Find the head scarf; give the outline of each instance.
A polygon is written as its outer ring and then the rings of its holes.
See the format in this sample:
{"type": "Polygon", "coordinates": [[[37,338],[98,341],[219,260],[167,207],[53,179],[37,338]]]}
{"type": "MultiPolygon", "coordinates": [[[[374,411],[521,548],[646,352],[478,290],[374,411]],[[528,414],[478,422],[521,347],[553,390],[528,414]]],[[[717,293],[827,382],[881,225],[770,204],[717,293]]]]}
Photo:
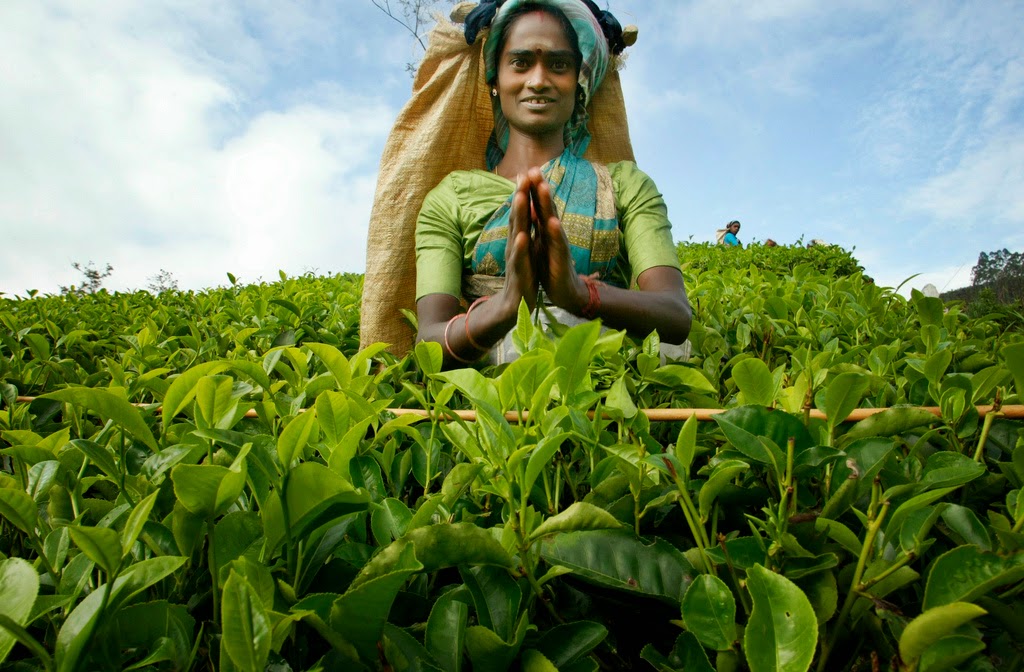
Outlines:
{"type": "MultiPolygon", "coordinates": [[[[497,47],[500,36],[514,9],[523,5],[536,5],[552,7],[565,15],[577,34],[578,46],[582,56],[579,70],[578,83],[583,93],[583,99],[577,105],[564,133],[565,146],[576,156],[582,157],[589,143],[586,107],[606,74],[609,62],[609,45],[601,26],[591,9],[583,0],[505,0],[494,16],[484,47],[486,78],[487,82],[494,82],[497,75],[497,47]]],[[[488,143],[486,159],[488,168],[493,169],[502,159],[508,144],[509,130],[508,123],[502,112],[499,97],[492,97],[494,130],[488,143]]]]}

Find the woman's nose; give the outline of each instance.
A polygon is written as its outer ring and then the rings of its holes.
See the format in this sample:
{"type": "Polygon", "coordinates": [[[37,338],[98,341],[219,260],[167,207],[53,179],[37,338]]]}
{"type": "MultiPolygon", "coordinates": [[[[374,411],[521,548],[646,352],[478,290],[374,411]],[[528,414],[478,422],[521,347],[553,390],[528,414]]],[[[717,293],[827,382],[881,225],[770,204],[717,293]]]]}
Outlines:
{"type": "Polygon", "coordinates": [[[546,88],[548,85],[548,74],[546,68],[539,64],[531,70],[531,71],[526,83],[527,87],[535,90],[546,88]]]}

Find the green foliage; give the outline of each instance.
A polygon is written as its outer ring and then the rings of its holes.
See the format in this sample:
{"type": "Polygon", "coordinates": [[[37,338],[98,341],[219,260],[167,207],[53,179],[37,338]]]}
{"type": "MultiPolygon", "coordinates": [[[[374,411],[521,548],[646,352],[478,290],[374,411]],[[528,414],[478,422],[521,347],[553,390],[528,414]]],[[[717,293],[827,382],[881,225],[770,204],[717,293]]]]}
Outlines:
{"type": "Polygon", "coordinates": [[[792,272],[798,266],[805,265],[829,276],[844,277],[864,271],[851,252],[834,245],[817,245],[806,247],[798,243],[791,246],[783,245],[771,247],[755,243],[742,248],[706,243],[684,243],[677,244],[677,251],[683,270],[695,274],[711,270],[744,270],[751,268],[774,273],[792,272]]]}
{"type": "Polygon", "coordinates": [[[740,670],[870,669],[873,657],[900,670],[997,670],[1021,656],[1024,558],[1024,426],[996,415],[979,416],[974,404],[1021,403],[1024,335],[916,293],[910,300],[865,281],[851,256],[839,249],[683,247],[687,287],[696,313],[690,361],[661,363],[655,335],[642,342],[585,323],[550,341],[523,313],[515,334],[531,351],[502,369],[440,371],[440,350],[429,343],[398,359],[378,345],[357,351],[359,276],[282,278],[280,282],[211,290],[0,299],[0,669],[208,669],[581,670],[585,669],[740,670]],[[643,409],[720,408],[713,423],[651,423],[643,409]],[[851,410],[892,407],[857,424],[844,422],[851,410]],[[475,423],[444,418],[455,410],[474,410],[475,423]],[[393,414],[400,407],[426,408],[431,417],[393,414]]]}

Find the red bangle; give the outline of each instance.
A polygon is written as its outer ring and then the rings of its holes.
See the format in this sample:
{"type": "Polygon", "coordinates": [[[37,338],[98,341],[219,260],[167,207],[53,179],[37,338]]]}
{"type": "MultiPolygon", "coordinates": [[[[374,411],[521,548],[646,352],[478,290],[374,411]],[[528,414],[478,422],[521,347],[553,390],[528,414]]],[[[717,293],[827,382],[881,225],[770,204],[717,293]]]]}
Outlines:
{"type": "Polygon", "coordinates": [[[449,334],[450,328],[453,322],[464,315],[460,313],[454,316],[447,322],[444,333],[444,347],[452,358],[461,363],[470,365],[474,363],[473,361],[464,359],[456,354],[452,348],[449,341],[449,334]]]}
{"type": "Polygon", "coordinates": [[[586,275],[580,275],[580,278],[586,283],[589,293],[589,302],[582,308],[581,313],[585,318],[590,319],[596,318],[601,305],[601,301],[598,289],[598,282],[586,275]]]}
{"type": "Polygon", "coordinates": [[[472,336],[469,327],[469,317],[474,308],[481,303],[487,301],[491,296],[481,296],[470,305],[466,313],[465,322],[465,332],[467,340],[473,348],[485,353],[488,349],[478,344],[472,336]]]}

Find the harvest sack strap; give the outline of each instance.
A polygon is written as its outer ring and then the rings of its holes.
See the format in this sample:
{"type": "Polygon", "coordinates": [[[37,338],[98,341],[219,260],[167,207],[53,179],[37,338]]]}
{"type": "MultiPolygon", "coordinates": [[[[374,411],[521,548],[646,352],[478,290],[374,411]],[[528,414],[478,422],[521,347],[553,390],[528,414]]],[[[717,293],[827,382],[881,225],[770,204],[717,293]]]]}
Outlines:
{"type": "MultiPolygon", "coordinates": [[[[415,311],[415,223],[425,195],[453,170],[484,169],[487,144],[493,125],[489,87],[485,83],[481,50],[486,31],[468,46],[461,27],[441,18],[431,33],[427,50],[417,72],[411,99],[400,112],[383,151],[368,232],[367,255],[361,313],[360,348],[379,342],[389,343],[391,352],[401,356],[410,350],[416,333],[400,310],[415,311]]],[[[611,67],[591,104],[588,125],[592,138],[584,157],[601,164],[634,159],[618,73],[611,67]]]]}
{"type": "MultiPolygon", "coordinates": [[[[562,154],[541,167],[542,173],[553,189],[554,205],[566,233],[575,270],[584,275],[598,273],[600,278],[608,278],[614,268],[619,250],[619,232],[614,189],[609,171],[605,165],[592,163],[575,155],[568,147],[562,154]]],[[[474,249],[472,267],[473,273],[505,276],[505,255],[509,231],[510,208],[515,192],[513,192],[486,223],[474,249]]]]}

